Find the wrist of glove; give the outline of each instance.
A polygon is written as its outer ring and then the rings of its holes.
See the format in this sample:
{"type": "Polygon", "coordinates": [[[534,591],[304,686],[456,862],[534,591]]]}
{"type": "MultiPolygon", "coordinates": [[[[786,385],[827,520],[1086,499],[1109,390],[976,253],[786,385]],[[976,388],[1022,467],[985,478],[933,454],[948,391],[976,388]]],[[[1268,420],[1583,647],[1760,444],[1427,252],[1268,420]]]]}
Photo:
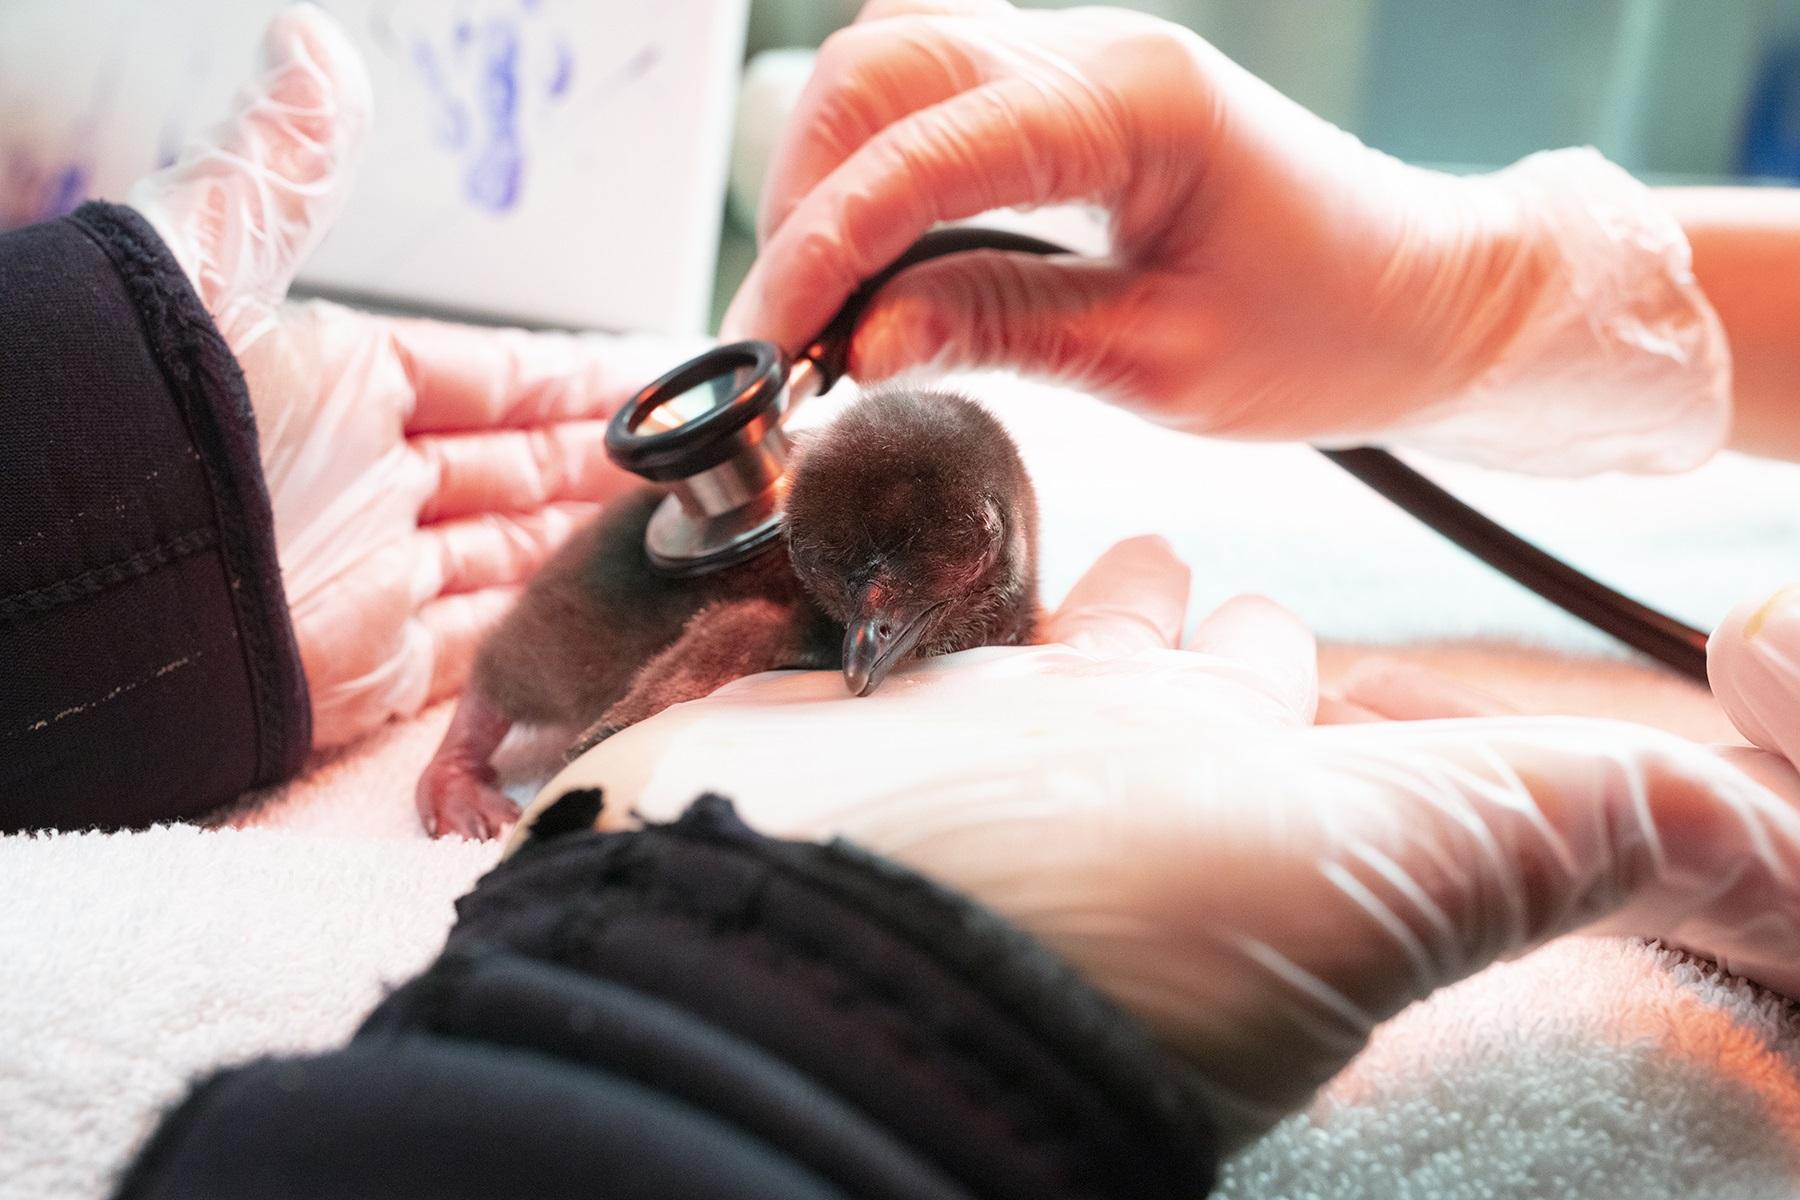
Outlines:
{"type": "Polygon", "coordinates": [[[1648,188],[1589,148],[1539,153],[1468,186],[1490,192],[1486,202],[1511,207],[1516,225],[1478,281],[1491,304],[1510,310],[1484,316],[1472,325],[1500,331],[1488,365],[1460,390],[1429,403],[1382,432],[1386,441],[1470,462],[1539,474],[1576,475],[1611,469],[1671,473],[1697,467],[1725,444],[1732,417],[1730,356],[1722,325],[1693,276],[1689,244],[1675,219],[1657,204],[1648,188]]]}

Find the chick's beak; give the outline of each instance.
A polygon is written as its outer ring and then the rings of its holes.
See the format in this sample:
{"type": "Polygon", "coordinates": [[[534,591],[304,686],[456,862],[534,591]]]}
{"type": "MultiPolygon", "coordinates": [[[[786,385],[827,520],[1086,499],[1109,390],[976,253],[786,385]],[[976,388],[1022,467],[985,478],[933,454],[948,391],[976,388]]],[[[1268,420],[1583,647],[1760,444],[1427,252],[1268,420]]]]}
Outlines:
{"type": "Polygon", "coordinates": [[[847,624],[843,650],[843,673],[848,690],[855,696],[869,695],[876,690],[892,668],[909,655],[930,623],[930,619],[939,605],[919,609],[873,603],[866,597],[847,624]]]}

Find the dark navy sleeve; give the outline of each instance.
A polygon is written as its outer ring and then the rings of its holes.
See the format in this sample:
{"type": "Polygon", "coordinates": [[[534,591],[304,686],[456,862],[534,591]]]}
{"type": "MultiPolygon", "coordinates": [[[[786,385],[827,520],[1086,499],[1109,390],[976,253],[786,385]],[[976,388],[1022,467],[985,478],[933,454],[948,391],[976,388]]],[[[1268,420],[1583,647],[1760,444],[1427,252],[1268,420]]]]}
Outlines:
{"type": "Polygon", "coordinates": [[[254,420],[241,372],[198,297],[153,228],[127,207],[89,203],[69,217],[0,235],[0,829],[123,827],[194,815],[298,772],[310,745],[310,709],[277,566],[270,505],[260,469],[254,420]]]}
{"type": "Polygon", "coordinates": [[[266,1059],[211,1076],[167,1116],[122,1180],[117,1200],[350,1197],[506,1200],[605,1195],[610,1200],[1196,1200],[1211,1189],[1218,1158],[1201,1087],[1184,1065],[1044,948],[994,914],[900,867],[846,845],[778,842],[750,831],[722,799],[703,797],[677,822],[629,833],[592,833],[598,793],[578,792],[541,814],[534,838],[458,903],[458,921],[439,960],[386,998],[345,1048],[315,1057],[266,1059]]]}

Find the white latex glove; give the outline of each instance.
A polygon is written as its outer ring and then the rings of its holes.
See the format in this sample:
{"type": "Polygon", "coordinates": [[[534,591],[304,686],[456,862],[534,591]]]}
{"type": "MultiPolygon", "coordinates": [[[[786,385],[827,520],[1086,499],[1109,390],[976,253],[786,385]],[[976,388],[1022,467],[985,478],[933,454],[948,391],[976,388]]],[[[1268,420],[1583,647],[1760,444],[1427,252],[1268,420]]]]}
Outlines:
{"type": "Polygon", "coordinates": [[[286,302],[289,284],[343,207],[370,118],[369,84],[361,60],[341,29],[319,9],[300,4],[277,15],[266,32],[257,71],[228,120],[184,148],[178,162],[134,185],[128,202],[151,221],[190,277],[244,371],[257,422],[284,583],[312,699],[316,744],[341,744],[460,688],[478,641],[539,563],[606,498],[631,483],[604,455],[605,418],[639,386],[694,351],[692,339],[540,334],[373,316],[330,304],[286,302]]]}
{"type": "Polygon", "coordinates": [[[753,827],[777,836],[849,838],[982,901],[1041,938],[1197,1066],[1228,1144],[1239,1145],[1298,1107],[1361,1048],[1375,1025],[1413,1001],[1492,962],[1574,929],[1674,937],[1791,994],[1800,991],[1800,778],[1765,755],[1771,791],[1698,746],[1648,728],[1591,719],[1505,718],[1312,727],[1316,656],[1309,632],[1282,608],[1254,598],[1228,602],[1177,650],[1189,576],[1160,541],[1140,538],[1104,555],[1047,625],[1053,645],[968,651],[903,668],[875,696],[849,700],[828,673],[780,673],[751,677],[623,731],[575,762],[543,791],[538,807],[576,785],[604,789],[603,827],[669,818],[706,790],[730,797],[753,827]]]}
{"type": "Polygon", "coordinates": [[[1747,601],[1734,608],[1712,633],[1707,646],[1708,677],[1714,694],[1740,732],[1754,744],[1800,766],[1800,584],[1789,584],[1769,596],[1747,601]]]}
{"type": "Polygon", "coordinates": [[[1382,440],[1525,471],[1681,470],[1701,462],[1723,443],[1730,421],[1729,360],[1721,326],[1693,280],[1686,237],[1645,188],[1589,149],[1537,155],[1495,175],[1462,179],[1405,165],[1364,145],[1269,88],[1184,28],[1117,8],[1019,12],[999,0],[874,0],[855,25],[828,39],[769,170],[760,218],[762,252],[726,316],[727,337],[765,336],[794,351],[822,328],[848,294],[933,224],[1001,208],[1085,201],[1110,216],[1112,257],[1099,261],[979,252],[920,265],[902,274],[872,307],[853,346],[852,372],[867,381],[911,368],[1008,366],[1069,382],[1163,423],[1193,432],[1338,444],[1382,440]]]}

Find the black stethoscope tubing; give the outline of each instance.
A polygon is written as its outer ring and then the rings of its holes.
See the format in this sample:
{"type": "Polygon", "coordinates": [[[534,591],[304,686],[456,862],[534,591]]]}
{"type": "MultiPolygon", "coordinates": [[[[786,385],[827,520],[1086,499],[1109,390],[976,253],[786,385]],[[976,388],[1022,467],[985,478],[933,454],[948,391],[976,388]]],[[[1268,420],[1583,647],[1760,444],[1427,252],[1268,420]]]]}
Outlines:
{"type": "Polygon", "coordinates": [[[1500,525],[1385,451],[1370,447],[1339,450],[1320,449],[1320,453],[1394,504],[1485,563],[1574,616],[1692,680],[1706,684],[1706,634],[1609,587],[1500,525]]]}

